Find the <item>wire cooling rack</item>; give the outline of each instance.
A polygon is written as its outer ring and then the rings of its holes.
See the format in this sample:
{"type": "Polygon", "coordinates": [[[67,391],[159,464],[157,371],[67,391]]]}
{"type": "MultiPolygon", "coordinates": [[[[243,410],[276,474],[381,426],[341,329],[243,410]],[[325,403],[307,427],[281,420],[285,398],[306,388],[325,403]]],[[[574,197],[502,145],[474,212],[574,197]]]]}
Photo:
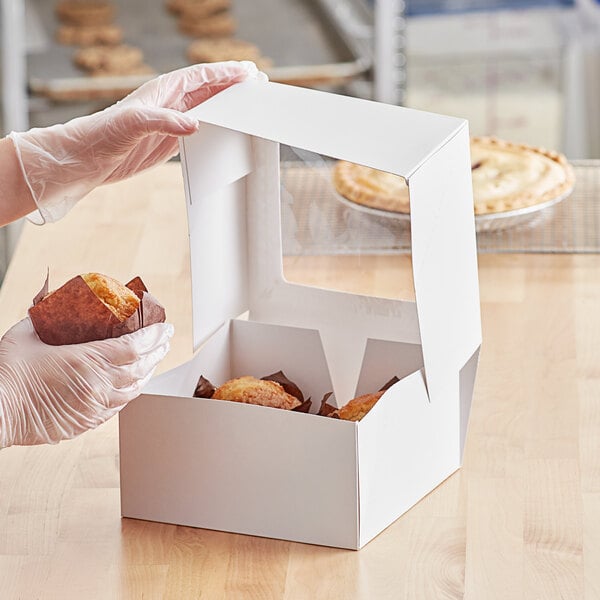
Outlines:
{"type": "MultiPolygon", "coordinates": [[[[330,164],[324,162],[314,165],[289,162],[281,164],[283,250],[285,255],[361,254],[410,253],[410,226],[405,219],[371,213],[340,199],[332,185],[330,164]]],[[[516,225],[491,231],[482,231],[477,234],[478,252],[484,253],[600,253],[600,160],[571,161],[575,172],[576,183],[572,194],[554,206],[538,211],[516,225]]]]}

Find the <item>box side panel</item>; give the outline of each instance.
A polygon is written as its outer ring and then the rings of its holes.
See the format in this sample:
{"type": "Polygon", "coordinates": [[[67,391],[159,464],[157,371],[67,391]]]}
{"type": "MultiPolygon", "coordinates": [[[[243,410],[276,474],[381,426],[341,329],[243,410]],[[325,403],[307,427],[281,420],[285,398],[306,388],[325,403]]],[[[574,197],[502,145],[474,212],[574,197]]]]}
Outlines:
{"type": "Polygon", "coordinates": [[[461,370],[459,375],[460,395],[460,450],[461,464],[464,452],[471,406],[472,402],[480,351],[479,347],[465,364],[461,370]]]}
{"type": "Polygon", "coordinates": [[[355,439],[355,424],[316,416],[225,401],[157,396],[142,396],[129,404],[120,414],[121,494],[123,516],[346,548],[356,548],[358,526],[355,439]]]}
{"type": "Polygon", "coordinates": [[[409,181],[411,212],[411,230],[414,285],[428,391],[432,400],[444,396],[446,390],[466,361],[481,344],[481,330],[477,263],[468,131],[465,127],[416,172],[409,181]]]}
{"type": "Polygon", "coordinates": [[[251,139],[251,146],[253,154],[254,168],[247,178],[247,192],[249,200],[247,207],[247,223],[249,286],[249,307],[252,312],[255,305],[271,301],[273,294],[277,292],[277,286],[283,282],[281,215],[280,194],[280,147],[278,143],[256,137],[251,139]]]}
{"type": "Polygon", "coordinates": [[[240,320],[232,321],[232,351],[231,355],[232,373],[236,376],[250,374],[260,378],[281,370],[298,385],[306,399],[312,398],[313,402],[310,412],[316,412],[324,395],[333,389],[319,334],[317,330],[290,327],[240,320]]]}
{"type": "Polygon", "coordinates": [[[242,178],[252,170],[252,161],[249,137],[241,132],[227,129],[206,123],[200,123],[197,134],[180,139],[181,161],[183,171],[185,188],[188,204],[192,204],[205,196],[208,196],[242,178]],[[227,160],[222,159],[227,156],[227,160]]]}
{"type": "MultiPolygon", "coordinates": [[[[391,387],[358,425],[360,521],[360,547],[364,545],[420,500],[459,467],[458,438],[458,429],[455,423],[446,419],[444,411],[439,410],[439,406],[429,401],[422,372],[416,372],[391,387]]],[[[445,406],[458,406],[458,384],[454,389],[448,391],[448,397],[442,399],[445,406]]]]}
{"type": "Polygon", "coordinates": [[[382,340],[368,339],[356,391],[356,396],[380,390],[386,383],[394,377],[401,379],[423,368],[423,361],[421,348],[420,344],[412,344],[382,340]]]}
{"type": "Polygon", "coordinates": [[[265,289],[262,303],[255,298],[250,315],[253,320],[315,329],[319,330],[336,398],[348,400],[353,397],[356,390],[362,362],[368,338],[372,337],[415,344],[419,343],[418,325],[414,303],[386,300],[292,285],[284,283],[277,287],[272,287],[269,294],[265,289]]]}
{"type": "Polygon", "coordinates": [[[183,143],[182,161],[187,202],[190,239],[194,348],[198,347],[207,337],[226,321],[248,310],[248,283],[246,205],[246,188],[245,177],[251,169],[252,161],[250,141],[246,135],[203,124],[198,134],[186,139],[183,143]]]}
{"type": "Polygon", "coordinates": [[[200,374],[212,381],[224,381],[230,378],[230,322],[228,322],[216,331],[191,360],[153,378],[143,392],[147,394],[182,396],[193,396],[200,374]]]}

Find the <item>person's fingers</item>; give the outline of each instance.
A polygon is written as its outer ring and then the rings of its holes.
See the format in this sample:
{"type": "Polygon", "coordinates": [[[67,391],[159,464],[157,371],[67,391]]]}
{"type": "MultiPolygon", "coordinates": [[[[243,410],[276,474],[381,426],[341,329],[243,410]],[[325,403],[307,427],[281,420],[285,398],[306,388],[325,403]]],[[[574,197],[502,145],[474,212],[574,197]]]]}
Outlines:
{"type": "Polygon", "coordinates": [[[165,136],[158,136],[151,141],[147,139],[144,144],[140,144],[137,149],[129,154],[127,161],[118,166],[106,180],[106,183],[114,181],[118,181],[129,176],[134,173],[139,173],[146,169],[165,162],[179,153],[179,138],[167,135],[165,136]]]}
{"type": "Polygon", "coordinates": [[[185,111],[189,109],[229,86],[249,78],[258,78],[260,73],[254,63],[247,61],[226,61],[228,62],[198,64],[183,68],[163,75],[140,88],[139,93],[134,92],[131,99],[136,99],[150,105],[170,108],[181,111],[185,111]]]}
{"type": "Polygon", "coordinates": [[[250,61],[221,61],[223,62],[205,63],[200,63],[179,69],[166,74],[166,78],[171,79],[171,83],[178,81],[183,83],[182,88],[188,92],[203,85],[221,82],[225,83],[234,79],[238,79],[250,77],[254,77],[258,70],[255,64],[250,61]]]}
{"type": "MultiPolygon", "coordinates": [[[[151,352],[141,356],[140,360],[128,368],[129,373],[134,378],[127,385],[133,384],[135,380],[143,380],[153,371],[169,352],[170,348],[170,342],[165,343],[151,352]]],[[[127,387],[122,385],[121,385],[118,387],[127,387]]]]}
{"type": "Polygon", "coordinates": [[[150,353],[170,340],[174,332],[173,325],[166,323],[157,323],[140,329],[132,333],[115,338],[87,343],[87,349],[92,352],[96,352],[113,365],[120,366],[132,364],[142,356],[150,353]]]}
{"type": "MultiPolygon", "coordinates": [[[[102,129],[98,138],[109,142],[104,151],[113,155],[131,151],[132,145],[145,138],[152,135],[167,136],[173,138],[190,135],[198,130],[199,125],[198,121],[184,112],[233,84],[249,78],[266,78],[252,62],[230,62],[195,65],[166,74],[152,81],[150,89],[144,91],[142,86],[138,95],[134,94],[129,99],[112,107],[111,119],[104,121],[99,125],[102,129]]],[[[171,142],[166,158],[176,153],[175,145],[171,142]]],[[[97,154],[104,150],[96,149],[97,154]]]]}
{"type": "Polygon", "coordinates": [[[106,137],[110,142],[111,151],[117,152],[130,150],[132,143],[154,134],[168,135],[177,137],[194,133],[198,128],[198,121],[182,113],[172,109],[150,106],[139,103],[133,103],[116,110],[106,137]]]}
{"type": "Polygon", "coordinates": [[[154,373],[154,368],[142,380],[137,380],[131,384],[129,386],[117,389],[112,389],[107,399],[108,400],[107,405],[110,409],[119,409],[125,406],[130,401],[138,397],[152,377],[154,373]]]}
{"type": "Polygon", "coordinates": [[[180,136],[192,134],[198,129],[199,123],[197,120],[185,114],[170,108],[146,107],[139,115],[142,123],[146,128],[146,134],[159,133],[174,136],[180,136]]]}
{"type": "Polygon", "coordinates": [[[207,85],[192,92],[187,93],[181,102],[183,106],[181,110],[188,110],[204,102],[213,96],[226,89],[233,84],[238,82],[234,81],[232,82],[207,85]]]}
{"type": "Polygon", "coordinates": [[[260,72],[254,63],[249,61],[218,63],[203,65],[198,65],[198,67],[203,67],[203,80],[201,84],[199,82],[202,78],[190,82],[184,88],[184,92],[178,107],[181,111],[188,110],[234,84],[249,79],[256,79],[254,78],[266,79],[266,75],[260,72]]]}
{"type": "Polygon", "coordinates": [[[3,335],[1,340],[3,343],[16,344],[27,338],[38,339],[34,331],[32,323],[29,317],[26,317],[14,325],[3,335]]]}
{"type": "Polygon", "coordinates": [[[150,352],[141,356],[137,361],[131,364],[118,366],[110,369],[108,372],[109,381],[113,388],[118,389],[128,388],[136,382],[145,379],[149,373],[153,371],[166,355],[171,345],[167,342],[150,352]]]}
{"type": "Polygon", "coordinates": [[[141,157],[137,164],[137,172],[139,172],[166,161],[179,153],[179,143],[178,138],[168,136],[163,139],[161,139],[153,150],[141,157]]]}
{"type": "Polygon", "coordinates": [[[135,345],[140,355],[144,354],[151,351],[156,347],[165,343],[173,337],[174,333],[174,326],[169,323],[157,323],[145,327],[123,337],[128,337],[131,343],[135,345]]]}

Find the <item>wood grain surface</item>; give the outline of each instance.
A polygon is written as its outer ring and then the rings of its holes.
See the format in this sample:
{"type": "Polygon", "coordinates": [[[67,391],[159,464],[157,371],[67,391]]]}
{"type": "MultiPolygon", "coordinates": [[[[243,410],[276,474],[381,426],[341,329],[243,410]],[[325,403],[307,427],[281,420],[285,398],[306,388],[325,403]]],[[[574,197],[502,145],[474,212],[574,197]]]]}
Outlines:
{"type": "MultiPolygon", "coordinates": [[[[467,599],[472,600],[600,599],[600,255],[481,255],[480,272],[484,343],[469,428],[464,467],[359,552],[347,551],[120,518],[117,419],[58,446],[14,447],[0,451],[0,596],[1,600],[137,598],[287,600],[467,599]]],[[[183,191],[178,164],[169,164],[128,181],[98,189],[59,223],[42,227],[27,225],[0,293],[0,328],[3,332],[22,317],[50,267],[51,283],[58,285],[76,273],[97,270],[125,280],[138,273],[166,306],[168,318],[177,327],[171,350],[160,369],[171,368],[191,355],[190,308],[187,234],[183,191]]],[[[412,297],[409,258],[401,256],[286,258],[285,275],[293,281],[391,297],[412,297]]]]}

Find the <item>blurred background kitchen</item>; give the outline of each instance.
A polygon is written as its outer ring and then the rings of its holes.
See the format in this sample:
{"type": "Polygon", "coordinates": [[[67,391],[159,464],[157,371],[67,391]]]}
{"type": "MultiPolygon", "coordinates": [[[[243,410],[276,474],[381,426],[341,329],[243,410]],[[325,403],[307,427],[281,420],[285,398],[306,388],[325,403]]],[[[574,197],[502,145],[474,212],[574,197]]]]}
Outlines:
{"type": "MultiPolygon", "coordinates": [[[[271,79],[467,118],[473,135],[490,135],[562,151],[570,159],[600,158],[600,3],[593,0],[270,0],[234,0],[227,12],[235,20],[230,36],[254,44],[271,79]]],[[[110,23],[118,27],[123,42],[142,50],[144,69],[103,76],[84,70],[73,61],[79,46],[57,41],[60,24],[54,0],[1,0],[2,52],[2,132],[44,126],[95,111],[109,105],[151,76],[195,62],[190,46],[200,36],[182,23],[174,0],[113,0],[115,11],[110,23]]],[[[4,274],[19,233],[19,224],[0,230],[0,279],[4,274]]]]}

